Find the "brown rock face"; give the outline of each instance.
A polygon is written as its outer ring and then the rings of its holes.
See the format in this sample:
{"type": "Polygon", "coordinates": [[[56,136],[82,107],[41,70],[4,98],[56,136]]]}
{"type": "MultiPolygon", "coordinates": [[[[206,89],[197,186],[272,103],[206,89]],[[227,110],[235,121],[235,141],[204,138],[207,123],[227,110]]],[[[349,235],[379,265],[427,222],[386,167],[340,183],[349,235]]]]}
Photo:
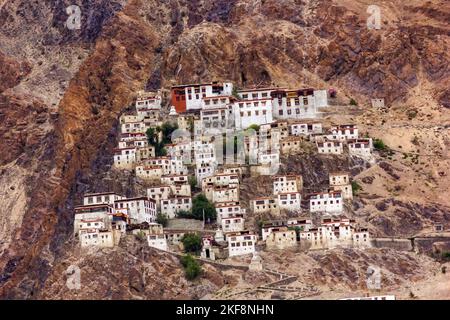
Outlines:
{"type": "MultiPolygon", "coordinates": [[[[0,186],[5,190],[0,197],[0,295],[6,298],[33,298],[40,295],[46,286],[46,281],[55,277],[53,266],[70,256],[70,252],[64,252],[64,242],[72,236],[72,206],[75,200],[77,182],[85,175],[102,170],[97,159],[111,156],[117,116],[132,102],[135,90],[165,86],[178,82],[191,82],[215,79],[235,81],[240,86],[267,85],[292,86],[332,86],[355,97],[385,97],[389,103],[401,102],[412,88],[421,88],[423,82],[431,83],[434,97],[447,106],[449,81],[449,28],[448,23],[449,9],[445,1],[414,1],[406,5],[377,3],[383,11],[381,30],[368,30],[365,23],[367,15],[364,1],[330,0],[277,0],[258,1],[244,0],[222,1],[98,0],[82,1],[82,29],[73,31],[65,27],[67,1],[40,1],[6,0],[0,10],[0,158],[0,186]]],[[[141,296],[154,297],[146,290],[141,296]]]]}

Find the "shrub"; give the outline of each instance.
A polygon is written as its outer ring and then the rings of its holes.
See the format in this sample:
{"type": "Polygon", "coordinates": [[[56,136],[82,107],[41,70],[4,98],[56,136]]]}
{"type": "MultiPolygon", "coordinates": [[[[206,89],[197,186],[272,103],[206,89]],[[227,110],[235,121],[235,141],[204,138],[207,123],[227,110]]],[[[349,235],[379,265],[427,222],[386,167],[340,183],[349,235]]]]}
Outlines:
{"type": "Polygon", "coordinates": [[[378,139],[374,139],[373,143],[373,147],[377,150],[387,150],[388,148],[383,141],[384,140],[378,139]]]}
{"type": "Polygon", "coordinates": [[[198,277],[201,273],[202,269],[199,263],[192,255],[188,254],[187,254],[180,259],[180,263],[181,263],[184,269],[185,273],[185,277],[189,280],[193,280],[198,277]]]}
{"type": "Polygon", "coordinates": [[[163,213],[158,213],[157,215],[156,222],[160,224],[164,227],[166,227],[168,223],[168,219],[167,216],[162,214],[163,213]]]}
{"type": "Polygon", "coordinates": [[[351,97],[349,104],[353,106],[357,106],[358,104],[356,100],[352,98],[351,97]]]}
{"type": "Polygon", "coordinates": [[[351,182],[352,190],[353,195],[357,195],[360,190],[362,190],[362,187],[355,181],[353,181],[351,182]]]}
{"type": "Polygon", "coordinates": [[[181,241],[183,244],[185,252],[197,252],[201,250],[201,237],[197,234],[193,233],[189,233],[184,235],[181,239],[181,241]]]}

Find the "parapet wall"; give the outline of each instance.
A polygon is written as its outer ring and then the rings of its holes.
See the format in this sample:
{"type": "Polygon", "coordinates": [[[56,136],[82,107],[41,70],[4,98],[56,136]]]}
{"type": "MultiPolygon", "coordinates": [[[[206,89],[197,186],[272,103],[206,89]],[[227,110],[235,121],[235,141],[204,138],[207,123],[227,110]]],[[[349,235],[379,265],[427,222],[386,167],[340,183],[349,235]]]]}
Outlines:
{"type": "Polygon", "coordinates": [[[413,249],[413,244],[411,240],[409,239],[405,239],[383,238],[376,238],[371,241],[372,246],[376,248],[388,248],[397,250],[402,251],[412,251],[413,249]]]}

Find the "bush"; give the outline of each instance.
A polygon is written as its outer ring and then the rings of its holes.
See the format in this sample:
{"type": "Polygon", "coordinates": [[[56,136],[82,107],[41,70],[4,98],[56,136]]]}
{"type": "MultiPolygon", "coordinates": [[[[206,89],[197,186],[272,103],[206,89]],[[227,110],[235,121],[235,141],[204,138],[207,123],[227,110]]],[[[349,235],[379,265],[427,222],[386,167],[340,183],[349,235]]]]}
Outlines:
{"type": "Polygon", "coordinates": [[[168,223],[168,219],[167,216],[162,214],[163,213],[158,213],[157,215],[156,222],[160,224],[164,227],[166,227],[168,223]]]}
{"type": "Polygon", "coordinates": [[[351,182],[352,190],[353,195],[357,195],[360,190],[362,190],[362,187],[355,181],[353,181],[351,182]]]}
{"type": "Polygon", "coordinates": [[[216,211],[214,205],[208,200],[204,194],[199,194],[193,199],[192,214],[193,218],[199,220],[203,220],[203,211],[206,219],[216,220],[216,211]]]}
{"type": "Polygon", "coordinates": [[[189,233],[184,235],[181,239],[181,241],[183,244],[185,252],[199,252],[201,249],[201,237],[197,234],[193,233],[189,233]]]}
{"type": "Polygon", "coordinates": [[[388,148],[383,141],[384,140],[378,139],[374,139],[373,143],[373,147],[377,150],[382,150],[380,151],[387,150],[388,148]]]}
{"type": "Polygon", "coordinates": [[[357,106],[358,104],[356,100],[352,98],[351,97],[349,104],[353,106],[357,106]]]}
{"type": "Polygon", "coordinates": [[[184,268],[185,273],[185,277],[189,280],[193,280],[198,277],[201,273],[202,271],[201,267],[199,263],[192,255],[189,254],[184,256],[179,260],[184,268]]]}

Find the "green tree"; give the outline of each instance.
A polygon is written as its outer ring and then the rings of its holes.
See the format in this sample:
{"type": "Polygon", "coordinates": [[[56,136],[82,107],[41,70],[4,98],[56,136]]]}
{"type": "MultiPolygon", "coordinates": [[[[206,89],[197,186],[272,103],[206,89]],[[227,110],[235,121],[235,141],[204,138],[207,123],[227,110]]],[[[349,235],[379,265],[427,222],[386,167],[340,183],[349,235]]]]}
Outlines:
{"type": "Polygon", "coordinates": [[[214,205],[208,200],[204,194],[199,194],[193,199],[192,214],[195,219],[202,220],[203,218],[203,211],[206,219],[216,220],[216,211],[214,205]]]}
{"type": "Polygon", "coordinates": [[[192,255],[188,254],[184,256],[179,260],[184,268],[185,273],[185,277],[189,280],[193,280],[197,278],[202,272],[202,270],[201,266],[197,260],[196,260],[192,255]]]}
{"type": "Polygon", "coordinates": [[[197,184],[197,180],[195,176],[189,176],[188,181],[191,187],[191,189],[192,189],[196,188],[197,184]]]}
{"type": "Polygon", "coordinates": [[[180,239],[183,244],[185,252],[197,252],[201,250],[201,238],[198,234],[194,233],[187,233],[180,239]]]}
{"type": "Polygon", "coordinates": [[[155,147],[159,144],[157,132],[156,132],[155,128],[148,128],[146,132],[148,142],[150,145],[155,147]]]}
{"type": "Polygon", "coordinates": [[[158,213],[157,216],[156,221],[157,223],[163,225],[161,226],[166,227],[168,223],[168,219],[167,216],[161,213],[158,213]]]}
{"type": "Polygon", "coordinates": [[[178,218],[182,218],[193,219],[195,218],[193,217],[191,212],[190,211],[182,210],[181,210],[176,213],[176,214],[178,218]]]}

